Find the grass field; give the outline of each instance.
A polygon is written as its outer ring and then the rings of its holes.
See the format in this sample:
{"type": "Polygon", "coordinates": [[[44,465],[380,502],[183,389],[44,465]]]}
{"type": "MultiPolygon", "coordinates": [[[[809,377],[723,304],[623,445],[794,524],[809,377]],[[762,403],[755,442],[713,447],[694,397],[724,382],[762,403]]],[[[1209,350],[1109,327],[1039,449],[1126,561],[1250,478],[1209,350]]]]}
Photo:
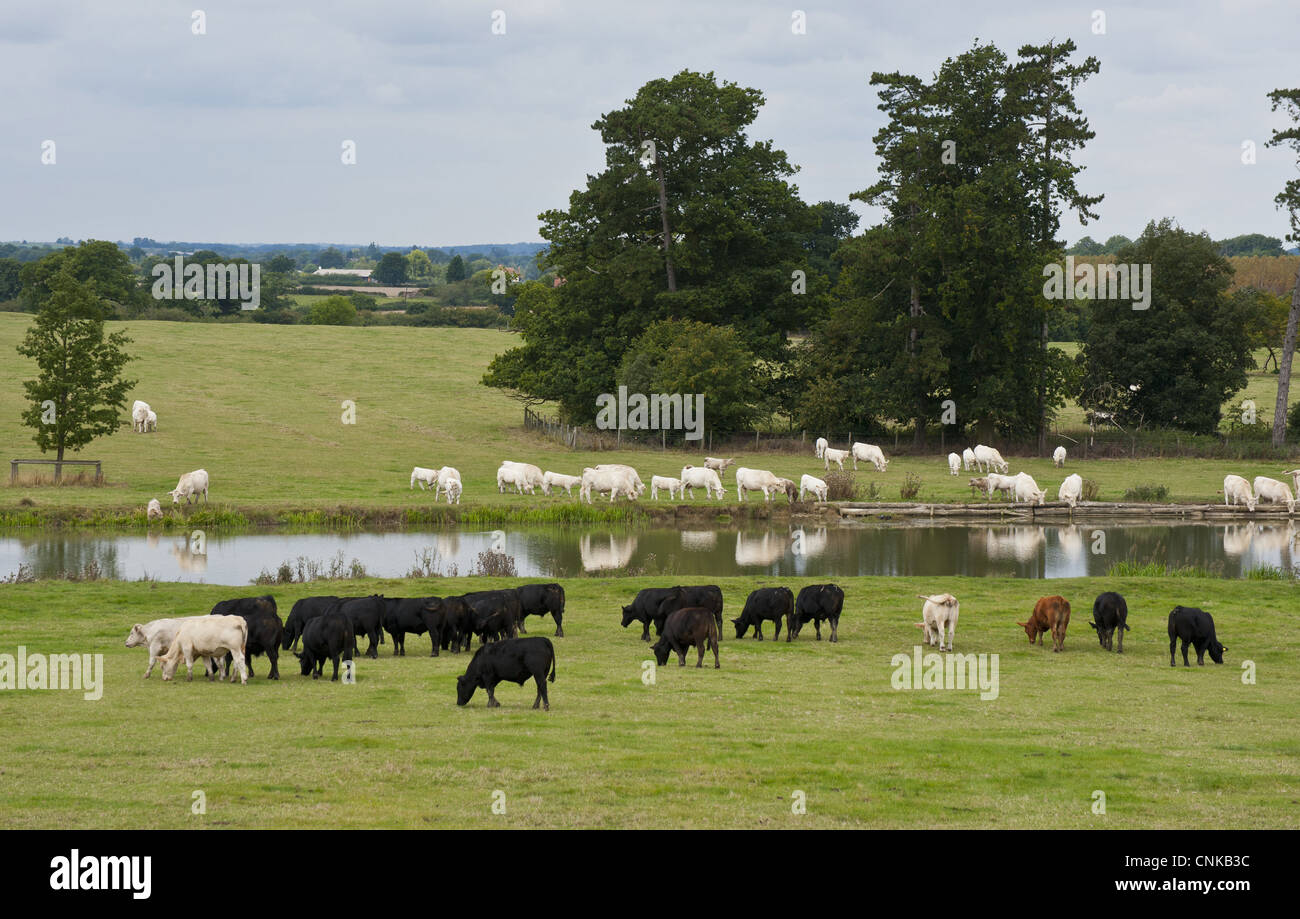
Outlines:
{"type": "MultiPolygon", "coordinates": [[[[532,711],[533,685],[499,687],[500,709],[488,710],[481,690],[465,709],[455,706],[455,682],[466,656],[428,657],[428,639],[410,637],[407,658],[360,658],[355,686],[302,678],[292,657],[281,657],[282,680],[267,681],[265,657],[247,686],[142,680],[147,653],[122,647],[131,624],[162,615],[203,613],[230,588],[144,583],[36,583],[0,587],[0,653],[103,653],[106,677],[102,700],[85,702],[78,691],[0,691],[0,826],[11,827],[828,827],[1294,827],[1300,813],[1299,624],[1295,589],[1285,583],[1207,579],[1083,579],[1031,585],[1014,579],[840,579],[847,595],[838,644],[815,641],[810,625],[796,643],[736,640],[729,621],[721,648],[722,670],[659,667],[655,686],[642,684],[642,662],[651,657],[634,628],[619,628],[619,606],[658,578],[567,581],[568,603],[549,712],[532,711]],[[955,652],[998,655],[998,697],[984,702],[974,690],[894,690],[892,658],[919,643],[917,593],[948,589],[963,601],[955,652]],[[1166,616],[1176,602],[1211,611],[1227,651],[1226,664],[1169,668],[1166,616]],[[1063,654],[1029,645],[1019,626],[1037,596],[1061,592],[1075,607],[1063,654]],[[1131,628],[1122,656],[1102,651],[1087,623],[1093,596],[1117,588],[1129,599],[1131,628]],[[1243,684],[1242,660],[1254,661],[1258,683],[1243,684]],[[190,813],[195,790],[206,795],[206,816],[190,813]],[[807,813],[792,814],[794,792],[805,792],[807,813]],[[1096,791],[1105,792],[1106,814],[1093,814],[1096,791]],[[490,809],[497,791],[505,793],[506,814],[490,809]]],[[[445,594],[507,582],[463,579],[431,582],[370,581],[318,586],[313,593],[445,594]]],[[[721,579],[729,616],[736,615],[746,593],[769,579],[721,579]]],[[[276,590],[282,616],[306,588],[276,590]]],[[[551,636],[553,624],[530,618],[530,634],[551,636]]]]}
{"type": "MultiPolygon", "coordinates": [[[[652,449],[599,452],[570,451],[549,440],[523,433],[521,406],[502,393],[478,384],[490,358],[517,340],[497,330],[430,328],[355,328],[138,322],[120,324],[135,341],[127,374],[141,381],[131,397],[147,400],[160,415],[157,434],[134,436],[125,415],[120,433],[98,440],[77,457],[104,460],[108,485],[103,488],[0,485],[0,515],[21,512],[37,517],[54,508],[127,509],[141,513],[149,498],[165,498],[180,473],[202,467],[210,472],[214,507],[270,510],[309,507],[416,508],[428,506],[431,496],[408,489],[411,466],[458,467],[466,487],[462,502],[542,507],[568,499],[497,494],[494,470],[506,457],[573,474],[596,462],[629,462],[638,468],[647,484],[652,474],[677,475],[685,462],[700,463],[703,453],[652,449]],[[355,424],[343,424],[344,400],[355,402],[355,424]]],[[[1102,500],[1119,500],[1130,485],[1166,483],[1173,501],[1214,501],[1226,473],[1278,475],[1285,467],[1274,462],[1184,459],[1071,461],[1063,474],[1043,458],[1012,458],[1012,471],[1029,471],[1053,498],[1065,472],[1077,472],[1100,483],[1102,500]]],[[[10,458],[39,456],[19,417],[31,364],[14,353],[29,317],[0,312],[0,353],[12,356],[0,365],[0,441],[10,458]]],[[[859,477],[879,482],[884,500],[896,500],[907,472],[922,476],[922,501],[968,500],[967,476],[950,477],[937,448],[934,458],[897,457],[883,475],[865,468],[859,477]]],[[[808,448],[807,454],[738,453],[740,461],[793,479],[822,469],[808,448]]],[[[1246,391],[1264,408],[1271,406],[1275,375],[1255,374],[1246,391]]],[[[728,504],[736,498],[728,476],[728,504]]]]}

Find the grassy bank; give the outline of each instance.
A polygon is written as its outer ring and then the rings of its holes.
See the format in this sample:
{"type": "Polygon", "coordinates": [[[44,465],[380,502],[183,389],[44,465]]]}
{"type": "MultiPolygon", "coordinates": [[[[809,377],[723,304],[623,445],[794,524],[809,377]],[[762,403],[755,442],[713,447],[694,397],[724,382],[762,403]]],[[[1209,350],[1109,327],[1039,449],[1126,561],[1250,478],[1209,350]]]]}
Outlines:
{"type": "MultiPolygon", "coordinates": [[[[167,493],[182,472],[204,467],[211,475],[211,509],[217,521],[284,522],[294,515],[344,512],[381,517],[412,515],[423,523],[474,508],[493,522],[597,521],[640,515],[641,511],[575,510],[576,498],[497,494],[494,472],[502,459],[512,458],[570,474],[598,462],[627,462],[637,467],[648,484],[651,475],[677,475],[685,463],[700,463],[704,452],[649,448],[602,452],[571,451],[549,440],[522,432],[522,408],[504,394],[478,384],[489,360],[517,339],[496,330],[433,328],[362,328],[138,322],[119,324],[134,340],[128,374],[141,380],[131,396],[151,402],[160,417],[157,434],[133,435],[125,416],[120,433],[98,440],[77,457],[103,460],[107,484],[101,487],[0,482],[0,521],[12,523],[89,522],[95,525],[131,525],[150,498],[160,498],[171,514],[167,493]],[[414,466],[457,466],[466,487],[461,511],[433,510],[430,493],[409,489],[410,470],[414,466]],[[345,423],[345,401],[355,404],[355,423],[345,423]]],[[[1063,472],[1043,458],[1011,458],[1012,471],[1027,471],[1053,496],[1064,475],[1075,471],[1099,484],[1101,500],[1121,500],[1133,486],[1165,484],[1172,502],[1214,502],[1226,473],[1278,475],[1286,467],[1276,462],[1195,459],[1081,460],[1072,456],[1063,472]]],[[[37,458],[30,434],[18,421],[30,365],[13,354],[30,316],[0,313],[0,352],[15,358],[0,363],[0,441],[10,458],[37,458]]],[[[934,457],[897,457],[884,474],[863,467],[859,481],[876,483],[882,500],[898,500],[908,474],[921,477],[920,501],[968,501],[967,474],[951,477],[937,449],[934,457]]],[[[803,453],[738,452],[739,462],[798,480],[803,473],[824,474],[809,445],[803,453]]],[[[1261,374],[1251,378],[1260,400],[1277,377],[1261,374]]],[[[727,473],[727,505],[735,502],[733,478],[727,473]]]]}
{"type": "MultiPolygon", "coordinates": [[[[1300,730],[1294,717],[1300,646],[1295,588],[1282,582],[1177,578],[1054,580],[1049,587],[1013,579],[843,578],[847,599],[838,644],[815,641],[810,627],[794,644],[736,640],[728,622],[720,671],[660,667],[653,687],[641,682],[647,651],[634,630],[619,628],[619,608],[641,587],[662,585],[665,579],[572,579],[550,713],[530,711],[533,689],[505,683],[498,692],[504,708],[489,711],[480,692],[466,709],[455,706],[455,681],[465,657],[428,658],[428,639],[409,639],[407,658],[360,659],[355,686],[305,680],[285,657],[281,682],[267,682],[264,657],[247,687],[141,679],[147,656],[121,645],[132,623],[161,616],[204,612],[231,589],[177,584],[44,582],[0,587],[0,653],[103,653],[106,676],[102,700],[90,703],[75,692],[0,691],[0,741],[5,749],[0,827],[343,827],[347,826],[750,827],[1277,827],[1294,825],[1300,786],[1300,730]],[[917,593],[948,589],[963,601],[955,651],[999,655],[998,698],[986,701],[974,690],[894,690],[892,656],[911,653],[919,638],[917,593]],[[1170,669],[1164,621],[1177,602],[1211,611],[1228,651],[1226,665],[1170,669]],[[1063,655],[1029,645],[1017,622],[1048,589],[1069,598],[1075,608],[1063,655]],[[1102,651],[1086,621],[1093,596],[1117,588],[1129,598],[1131,628],[1122,657],[1102,651]],[[1254,661],[1258,682],[1242,684],[1242,659],[1254,661]],[[190,814],[194,791],[205,792],[207,814],[190,814]],[[794,792],[806,793],[807,814],[791,813],[794,792]],[[1092,813],[1095,791],[1106,792],[1106,815],[1092,813]],[[506,814],[492,814],[493,792],[505,793],[506,814]]],[[[460,579],[419,582],[371,581],[275,589],[283,613],[306,592],[449,593],[508,582],[460,579]]],[[[729,617],[765,577],[722,579],[729,617]]],[[[532,620],[531,634],[551,636],[551,622],[532,620]]]]}

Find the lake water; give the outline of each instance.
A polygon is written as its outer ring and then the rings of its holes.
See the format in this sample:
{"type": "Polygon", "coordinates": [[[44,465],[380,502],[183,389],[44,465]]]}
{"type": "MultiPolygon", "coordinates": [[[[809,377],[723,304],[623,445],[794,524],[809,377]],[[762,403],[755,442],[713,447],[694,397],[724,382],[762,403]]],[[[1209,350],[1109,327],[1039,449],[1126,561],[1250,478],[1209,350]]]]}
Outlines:
{"type": "Polygon", "coordinates": [[[521,577],[563,577],[595,572],[702,577],[766,574],[828,577],[862,575],[1070,577],[1104,574],[1118,560],[1202,566],[1235,578],[1264,565],[1293,571],[1294,524],[1122,524],[1109,521],[1103,525],[869,524],[741,529],[714,529],[527,527],[496,530],[450,530],[382,532],[257,532],[173,534],[10,529],[0,531],[0,579],[26,565],[41,578],[81,569],[93,559],[107,576],[130,580],[147,576],[162,580],[248,585],[259,573],[301,559],[323,571],[336,561],[346,566],[356,559],[374,576],[401,577],[421,562],[444,574],[472,574],[480,552],[501,551],[512,557],[521,577]]]}

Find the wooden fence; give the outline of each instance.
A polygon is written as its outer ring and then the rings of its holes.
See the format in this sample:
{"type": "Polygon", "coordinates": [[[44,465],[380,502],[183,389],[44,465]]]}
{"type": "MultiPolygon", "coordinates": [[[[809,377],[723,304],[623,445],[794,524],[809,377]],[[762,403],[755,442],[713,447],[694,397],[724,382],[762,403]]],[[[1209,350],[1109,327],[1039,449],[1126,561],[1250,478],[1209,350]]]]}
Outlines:
{"type": "Polygon", "coordinates": [[[14,459],[11,463],[10,485],[16,484],[20,465],[47,466],[56,466],[54,480],[57,484],[62,478],[62,466],[93,466],[95,470],[95,484],[102,484],[103,479],[102,472],[102,461],[76,460],[36,460],[14,459]]]}

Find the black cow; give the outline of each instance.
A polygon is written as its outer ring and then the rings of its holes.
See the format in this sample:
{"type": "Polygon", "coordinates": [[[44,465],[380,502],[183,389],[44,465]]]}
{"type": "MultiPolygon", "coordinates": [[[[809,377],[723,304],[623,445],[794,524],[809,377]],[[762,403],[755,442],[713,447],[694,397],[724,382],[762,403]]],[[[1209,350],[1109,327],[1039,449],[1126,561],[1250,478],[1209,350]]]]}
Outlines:
{"type": "Polygon", "coordinates": [[[284,625],[283,650],[296,650],[298,641],[307,622],[323,614],[340,602],[340,598],[335,596],[314,596],[301,599],[294,603],[289,616],[284,625]]]}
{"type": "Polygon", "coordinates": [[[556,676],[554,647],[550,639],[543,637],[511,638],[480,647],[472,659],[465,674],[457,678],[457,704],[464,707],[469,701],[478,687],[486,688],[488,695],[488,707],[499,707],[494,692],[496,685],[503,681],[515,682],[522,686],[530,676],[535,680],[538,694],[532,709],[537,709],[540,702],[549,711],[546,681],[554,682],[556,676]]]}
{"type": "Polygon", "coordinates": [[[647,588],[638,592],[631,605],[622,607],[622,625],[624,629],[634,621],[643,623],[643,632],[641,639],[648,642],[650,640],[649,629],[651,622],[655,622],[656,634],[661,634],[666,612],[663,618],[658,618],[660,604],[680,588],[647,588]]]}
{"type": "Polygon", "coordinates": [[[829,620],[830,630],[829,642],[838,642],[838,625],[844,601],[844,591],[835,584],[806,585],[799,593],[793,609],[787,620],[787,642],[797,638],[803,626],[810,621],[814,622],[817,641],[821,640],[820,626],[823,620],[829,620]]]}
{"type": "Polygon", "coordinates": [[[351,619],[338,609],[334,608],[308,622],[301,636],[303,651],[297,655],[300,662],[302,675],[312,674],[314,680],[322,676],[324,663],[327,658],[333,662],[333,675],[330,681],[337,681],[340,657],[345,661],[352,661],[355,645],[355,637],[351,619]]]}
{"type": "Polygon", "coordinates": [[[473,592],[463,595],[473,612],[471,627],[474,635],[478,635],[483,643],[490,641],[516,637],[518,633],[518,624],[522,609],[518,593],[512,589],[473,592]]]}
{"type": "MultiPolygon", "coordinates": [[[[374,659],[378,657],[377,645],[384,643],[383,633],[381,625],[385,612],[385,603],[382,595],[371,595],[366,597],[342,598],[337,607],[348,616],[353,626],[355,642],[356,636],[365,635],[370,641],[365,655],[374,659]]],[[[360,653],[358,648],[354,648],[354,653],[360,653]]]]}
{"type": "Polygon", "coordinates": [[[1124,632],[1130,630],[1126,623],[1127,611],[1126,600],[1116,592],[1104,592],[1094,600],[1093,619],[1089,624],[1097,633],[1102,649],[1111,650],[1114,643],[1114,633],[1118,628],[1118,642],[1117,653],[1123,653],[1124,632]]]}
{"type": "MultiPolygon", "coordinates": [[[[249,677],[254,676],[251,658],[257,654],[266,654],[270,663],[269,679],[279,679],[278,656],[284,633],[284,627],[278,614],[276,602],[271,595],[258,597],[242,598],[220,601],[211,610],[211,615],[239,615],[245,619],[248,628],[245,658],[249,677]]],[[[226,657],[226,669],[228,673],[233,657],[228,653],[226,657]]],[[[210,658],[206,662],[205,667],[214,666],[210,658]]]]}
{"type": "Polygon", "coordinates": [[[392,639],[394,647],[393,652],[394,656],[405,656],[405,636],[409,633],[420,635],[430,632],[433,646],[432,656],[436,656],[441,632],[441,614],[432,620],[432,624],[437,625],[437,631],[432,630],[429,616],[431,601],[438,598],[390,598],[384,597],[385,610],[382,625],[392,639]]]}
{"type": "Polygon", "coordinates": [[[706,649],[711,647],[715,658],[715,669],[720,669],[718,653],[718,627],[712,610],[700,607],[687,607],[668,614],[663,631],[653,648],[658,665],[665,665],[670,652],[676,652],[679,658],[679,666],[685,666],[687,650],[694,644],[698,652],[697,668],[701,668],[706,649]]]}
{"type": "Polygon", "coordinates": [[[720,588],[714,585],[701,585],[699,586],[677,586],[669,589],[669,593],[660,602],[657,612],[652,618],[658,634],[662,634],[668,615],[676,610],[692,607],[708,609],[713,613],[719,634],[722,628],[723,595],[720,588]]]}
{"type": "Polygon", "coordinates": [[[565,605],[565,589],[557,583],[526,585],[516,588],[521,607],[521,611],[518,625],[520,633],[526,634],[525,620],[528,615],[543,616],[550,612],[556,625],[555,637],[564,637],[562,622],[565,605]]]}
{"type": "Polygon", "coordinates": [[[1204,652],[1208,650],[1213,661],[1217,664],[1223,664],[1223,655],[1228,649],[1217,640],[1212,616],[1201,609],[1176,606],[1170,613],[1168,621],[1168,632],[1170,640],[1171,667],[1175,666],[1175,645],[1180,638],[1182,643],[1181,648],[1185,666],[1190,666],[1188,659],[1188,643],[1195,645],[1198,659],[1198,666],[1203,666],[1204,652]]]}
{"type": "MultiPolygon", "coordinates": [[[[473,636],[473,611],[463,595],[443,598],[440,603],[436,604],[441,616],[441,629],[439,647],[444,650],[450,649],[455,653],[460,653],[461,649],[468,650],[473,636]]],[[[436,598],[431,598],[431,604],[436,598]]]]}
{"type": "Polygon", "coordinates": [[[782,621],[791,615],[794,604],[794,596],[791,590],[785,587],[758,588],[748,596],[740,617],[731,620],[735,626],[737,638],[743,638],[749,627],[753,626],[758,640],[764,640],[761,629],[763,620],[772,620],[775,624],[775,633],[772,640],[778,640],[782,621]]]}

